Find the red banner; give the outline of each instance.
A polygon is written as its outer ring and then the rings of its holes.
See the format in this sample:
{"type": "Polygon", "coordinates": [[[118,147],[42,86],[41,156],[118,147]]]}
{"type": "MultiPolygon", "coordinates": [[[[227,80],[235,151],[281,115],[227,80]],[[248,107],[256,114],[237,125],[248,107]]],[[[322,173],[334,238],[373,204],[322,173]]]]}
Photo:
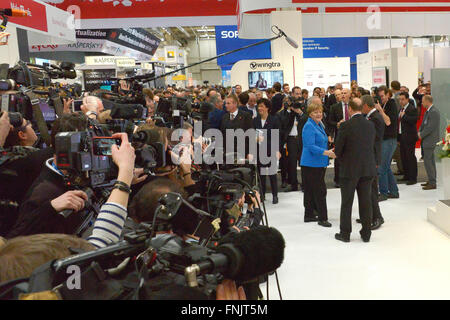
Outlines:
{"type": "Polygon", "coordinates": [[[220,16],[235,16],[236,12],[237,0],[224,0],[220,1],[204,0],[166,0],[162,2],[159,0],[143,0],[139,1],[133,0],[119,0],[106,2],[103,0],[82,1],[76,0],[61,0],[57,1],[47,0],[46,2],[66,11],[68,7],[74,5],[79,7],[81,11],[80,19],[141,18],[172,17],[220,16]]]}
{"type": "Polygon", "coordinates": [[[46,11],[46,6],[42,4],[35,2],[31,0],[15,0],[9,1],[1,0],[0,3],[1,8],[12,8],[24,10],[28,13],[28,17],[9,17],[8,20],[12,23],[22,26],[46,32],[48,31],[46,11]]]}

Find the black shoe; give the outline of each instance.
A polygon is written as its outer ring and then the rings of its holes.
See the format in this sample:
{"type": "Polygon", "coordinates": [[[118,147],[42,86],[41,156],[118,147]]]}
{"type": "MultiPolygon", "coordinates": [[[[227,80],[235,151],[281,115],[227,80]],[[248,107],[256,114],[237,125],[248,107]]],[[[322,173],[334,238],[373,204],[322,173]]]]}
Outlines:
{"type": "Polygon", "coordinates": [[[427,183],[422,183],[421,186],[424,187],[429,185],[429,182],[425,182],[427,183]]]}
{"type": "Polygon", "coordinates": [[[399,194],[394,195],[394,194],[389,193],[387,196],[388,199],[398,199],[399,198],[399,194]]]}
{"type": "Polygon", "coordinates": [[[318,220],[318,218],[316,217],[305,217],[304,220],[305,223],[312,222],[317,222],[318,220]]]}
{"type": "Polygon", "coordinates": [[[272,204],[273,203],[274,204],[278,204],[278,197],[277,196],[273,196],[272,204]]]}
{"type": "Polygon", "coordinates": [[[388,197],[387,196],[383,194],[379,194],[378,197],[378,202],[380,202],[388,200],[388,197]]]}
{"type": "Polygon", "coordinates": [[[318,225],[325,227],[332,227],[332,224],[327,221],[320,221],[319,220],[318,225]]]}
{"type": "Polygon", "coordinates": [[[407,182],[406,185],[413,185],[417,184],[417,181],[411,180],[407,182]]]}
{"type": "Polygon", "coordinates": [[[285,189],[282,191],[287,192],[291,192],[298,191],[298,187],[294,187],[291,185],[290,185],[285,189]]]}
{"type": "Polygon", "coordinates": [[[350,242],[350,237],[348,236],[346,236],[340,233],[336,233],[335,235],[335,239],[341,241],[346,242],[350,242]]]}
{"type": "Polygon", "coordinates": [[[382,223],[381,219],[377,219],[372,223],[371,228],[371,230],[375,230],[381,227],[382,223]]]}
{"type": "Polygon", "coordinates": [[[368,235],[364,235],[360,232],[361,237],[364,243],[365,241],[366,243],[370,241],[370,235],[366,236],[368,235]]]}
{"type": "Polygon", "coordinates": [[[438,186],[429,184],[421,188],[424,190],[433,190],[438,188],[436,187],[438,186]]]}
{"type": "Polygon", "coordinates": [[[361,220],[360,219],[356,219],[356,223],[361,223],[361,220]]]}

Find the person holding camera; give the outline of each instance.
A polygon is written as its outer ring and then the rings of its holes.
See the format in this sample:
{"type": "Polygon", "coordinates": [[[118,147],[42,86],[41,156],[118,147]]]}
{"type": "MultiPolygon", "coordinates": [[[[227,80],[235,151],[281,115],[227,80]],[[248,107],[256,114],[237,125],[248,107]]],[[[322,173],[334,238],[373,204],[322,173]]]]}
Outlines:
{"type": "Polygon", "coordinates": [[[53,149],[47,148],[40,150],[33,147],[37,140],[37,136],[29,121],[23,118],[20,113],[12,113],[4,112],[1,117],[2,125],[2,138],[4,147],[0,161],[0,198],[1,202],[0,225],[0,235],[6,235],[14,224],[17,218],[17,207],[21,204],[26,193],[45,165],[45,161],[53,155],[53,149]]]}
{"type": "MultiPolygon", "coordinates": [[[[55,157],[48,159],[38,178],[33,183],[19,208],[19,215],[16,223],[12,230],[7,234],[7,238],[42,233],[56,233],[73,234],[82,221],[82,217],[76,213],[83,209],[88,198],[85,192],[78,190],[72,190],[65,184],[65,173],[58,169],[56,165],[55,157]],[[72,214],[66,218],[58,213],[65,210],[73,210],[76,214],[72,214]]],[[[124,140],[124,135],[118,135],[113,137],[122,138],[123,145],[117,159],[115,148],[112,149],[113,155],[113,160],[119,168],[119,173],[118,180],[125,184],[130,185],[133,178],[134,158],[134,149],[127,149],[128,139],[124,140]],[[133,160],[133,168],[129,169],[131,160],[129,159],[121,161],[126,151],[133,160]],[[131,171],[131,179],[129,179],[129,171],[131,171]],[[125,168],[120,168],[123,162],[125,168]]],[[[84,115],[78,113],[64,115],[55,122],[52,132],[52,139],[54,145],[54,136],[60,132],[81,131],[86,130],[88,121],[84,115]]],[[[118,193],[113,190],[114,194],[118,193]]],[[[128,201],[128,194],[126,198],[128,201]]]]}
{"type": "Polygon", "coordinates": [[[284,110],[280,112],[282,132],[283,134],[283,145],[286,143],[287,155],[285,164],[287,168],[288,181],[288,185],[284,192],[290,192],[299,190],[298,186],[299,184],[297,176],[297,169],[299,161],[301,157],[302,147],[302,129],[308,118],[302,110],[302,104],[296,100],[295,104],[290,96],[284,99],[284,110]]]}

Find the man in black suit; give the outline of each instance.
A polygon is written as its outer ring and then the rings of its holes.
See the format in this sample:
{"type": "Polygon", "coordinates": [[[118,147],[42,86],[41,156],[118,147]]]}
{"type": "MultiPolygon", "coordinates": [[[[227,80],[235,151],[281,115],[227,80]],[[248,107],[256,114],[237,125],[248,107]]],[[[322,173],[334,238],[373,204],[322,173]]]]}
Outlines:
{"type": "MultiPolygon", "coordinates": [[[[234,95],[229,95],[226,99],[226,107],[227,113],[223,115],[221,122],[220,129],[222,132],[224,139],[224,148],[226,148],[226,141],[227,133],[226,135],[228,129],[234,130],[241,129],[245,132],[249,129],[253,128],[253,124],[251,115],[247,112],[238,109],[238,98],[234,95]]],[[[248,160],[249,148],[249,139],[248,136],[245,140],[245,155],[240,154],[248,160]]],[[[234,144],[234,150],[226,150],[226,153],[235,152],[239,153],[238,146],[238,140],[235,136],[233,146],[234,144]]]]}
{"type": "Polygon", "coordinates": [[[351,118],[341,124],[339,134],[336,141],[335,148],[335,153],[337,157],[341,159],[340,175],[341,189],[340,233],[335,234],[335,239],[345,242],[349,242],[352,229],[351,216],[355,190],[358,192],[359,211],[362,228],[360,232],[362,238],[364,242],[369,242],[371,234],[372,207],[371,194],[371,185],[376,174],[375,152],[374,145],[376,135],[373,123],[367,120],[362,114],[362,104],[360,99],[356,98],[349,102],[349,113],[351,118]]]}
{"type": "Polygon", "coordinates": [[[275,114],[281,110],[282,110],[283,106],[283,101],[285,97],[285,96],[281,91],[281,85],[279,82],[275,82],[273,86],[275,93],[272,98],[271,101],[272,105],[271,114],[275,114]]]}
{"type": "MultiPolygon", "coordinates": [[[[341,100],[339,102],[331,106],[329,114],[327,118],[328,122],[328,127],[327,129],[328,133],[334,136],[334,141],[338,140],[337,139],[340,126],[344,121],[348,120],[350,116],[348,110],[349,109],[348,104],[351,96],[350,89],[343,89],[342,91],[338,89],[335,92],[336,98],[341,100]]],[[[334,159],[334,166],[335,178],[334,176],[335,187],[339,187],[340,183],[340,159],[334,159]]]]}
{"type": "Polygon", "coordinates": [[[416,124],[418,119],[418,112],[414,105],[410,103],[408,92],[400,92],[398,97],[401,108],[399,115],[398,136],[398,140],[400,143],[400,149],[401,161],[403,165],[404,177],[399,181],[407,181],[406,185],[413,185],[417,183],[417,176],[418,172],[417,165],[417,159],[415,155],[415,147],[418,137],[416,124]]]}
{"type": "Polygon", "coordinates": [[[284,110],[280,112],[282,139],[282,143],[285,143],[287,147],[287,155],[285,164],[287,169],[288,181],[289,185],[284,190],[285,192],[298,191],[298,187],[297,168],[301,157],[302,147],[302,129],[308,118],[305,112],[303,103],[297,102],[293,102],[293,100],[289,98],[285,98],[285,106],[284,110]]]}
{"type": "MultiPolygon", "coordinates": [[[[380,113],[375,107],[375,103],[373,98],[369,95],[365,95],[361,97],[363,108],[363,114],[365,114],[367,119],[373,123],[376,131],[375,143],[374,146],[375,156],[375,160],[377,168],[381,164],[382,154],[382,143],[384,134],[385,124],[384,120],[380,113]]],[[[376,176],[372,183],[371,200],[373,214],[372,217],[372,224],[371,229],[374,230],[378,229],[384,222],[380,209],[378,201],[378,181],[376,176]]],[[[360,223],[359,218],[356,222],[360,223]]]]}

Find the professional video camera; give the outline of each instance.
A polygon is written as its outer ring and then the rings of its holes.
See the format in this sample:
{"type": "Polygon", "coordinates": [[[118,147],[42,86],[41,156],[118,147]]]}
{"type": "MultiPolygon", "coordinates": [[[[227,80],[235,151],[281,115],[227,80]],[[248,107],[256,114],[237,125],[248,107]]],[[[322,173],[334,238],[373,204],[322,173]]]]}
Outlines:
{"type": "MultiPolygon", "coordinates": [[[[123,241],[105,248],[79,254],[45,264],[35,270],[29,279],[16,280],[0,285],[1,298],[17,299],[19,293],[36,293],[51,290],[58,293],[59,297],[66,300],[75,299],[111,299],[136,300],[157,299],[161,291],[167,296],[181,297],[175,290],[192,290],[185,293],[192,299],[192,292],[203,293],[202,298],[215,299],[215,288],[225,277],[241,283],[266,275],[276,270],[283,263],[285,243],[281,234],[275,228],[261,227],[222,238],[211,248],[184,241],[177,235],[166,233],[153,237],[156,230],[167,230],[171,224],[175,225],[177,217],[185,214],[187,210],[203,216],[209,215],[192,207],[178,194],[169,193],[161,197],[159,206],[155,213],[155,220],[152,225],[141,224],[139,229],[132,233],[126,234],[123,241]],[[72,290],[68,279],[71,274],[68,269],[77,266],[82,270],[79,290],[72,290]],[[163,288],[154,285],[163,279],[169,280],[163,288]]],[[[246,296],[251,300],[258,297],[246,296]]]]}
{"type": "Polygon", "coordinates": [[[61,97],[70,97],[75,98],[82,93],[80,85],[56,85],[51,83],[52,79],[65,78],[75,78],[74,63],[62,62],[59,66],[47,64],[39,65],[19,61],[15,67],[9,68],[9,64],[4,64],[0,65],[0,91],[2,91],[1,99],[2,111],[19,112],[22,116],[31,121],[38,134],[48,146],[50,142],[49,128],[56,118],[56,116],[62,116],[64,105],[61,97]]]}

